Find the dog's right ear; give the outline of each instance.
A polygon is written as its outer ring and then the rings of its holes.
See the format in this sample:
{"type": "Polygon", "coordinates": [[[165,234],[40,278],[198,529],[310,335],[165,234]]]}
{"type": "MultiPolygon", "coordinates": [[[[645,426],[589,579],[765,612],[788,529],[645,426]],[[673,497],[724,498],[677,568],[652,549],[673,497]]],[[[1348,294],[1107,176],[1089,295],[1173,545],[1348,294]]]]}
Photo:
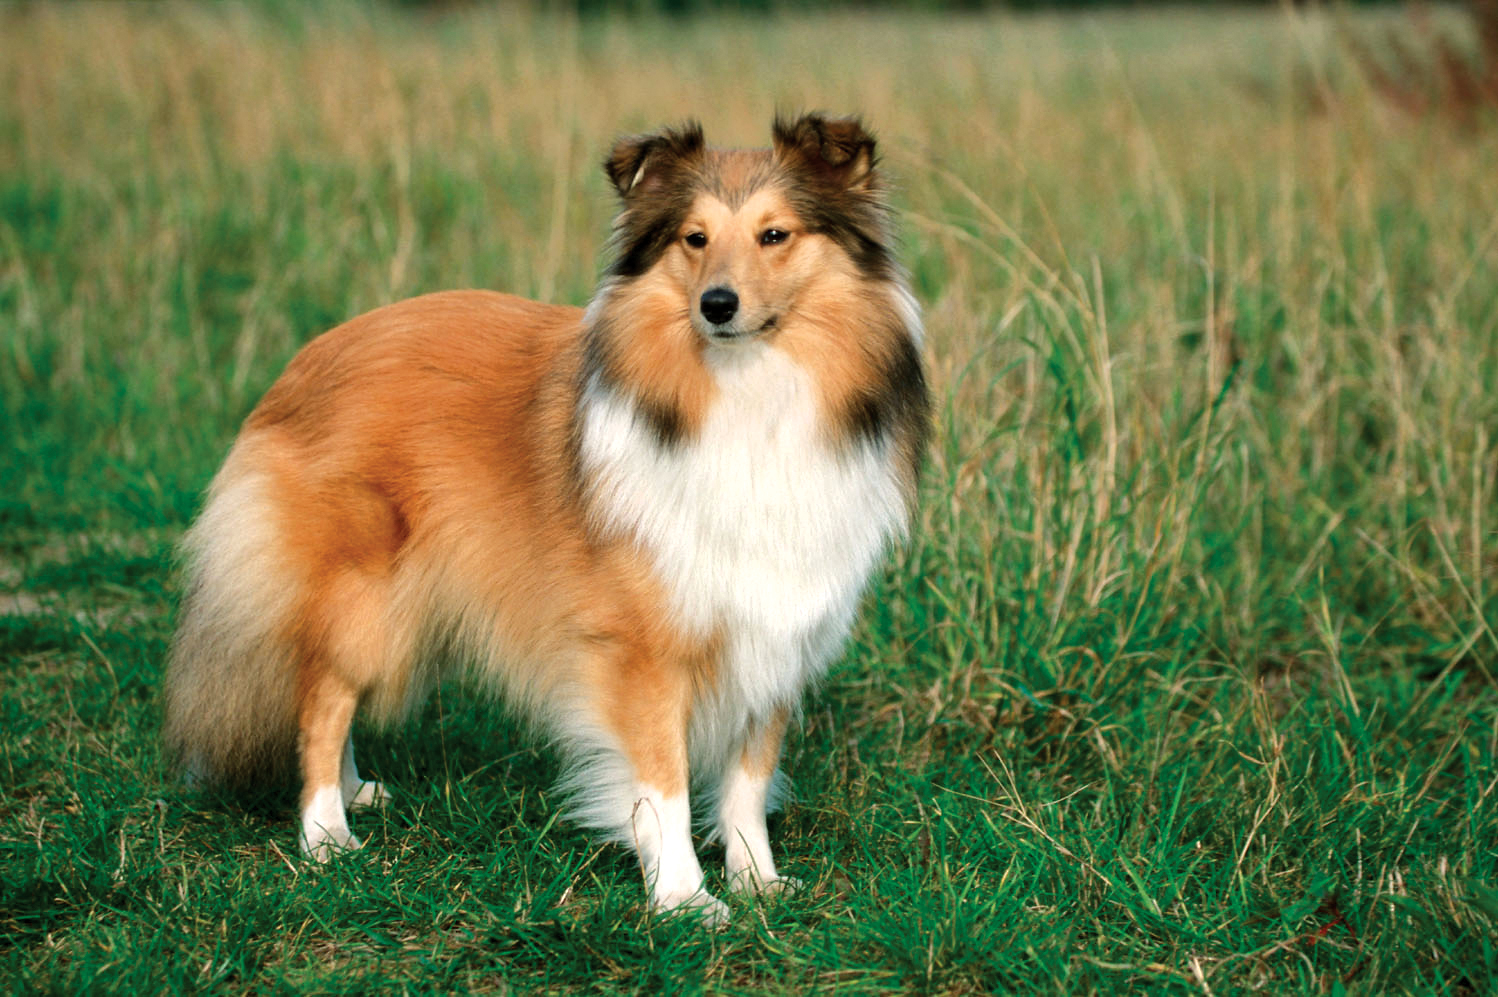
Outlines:
{"type": "Polygon", "coordinates": [[[625,138],[618,141],[604,164],[605,171],[621,197],[627,200],[640,193],[659,188],[664,179],[685,163],[700,156],[705,146],[702,128],[697,121],[689,121],[678,129],[667,129],[655,134],[625,138]]]}

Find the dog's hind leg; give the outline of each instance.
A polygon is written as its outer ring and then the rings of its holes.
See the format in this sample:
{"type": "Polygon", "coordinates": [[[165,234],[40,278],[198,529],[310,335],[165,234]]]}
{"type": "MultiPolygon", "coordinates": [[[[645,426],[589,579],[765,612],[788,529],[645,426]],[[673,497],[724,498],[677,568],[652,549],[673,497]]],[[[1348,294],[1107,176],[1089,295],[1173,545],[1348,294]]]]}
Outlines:
{"type": "Polygon", "coordinates": [[[323,670],[307,683],[298,711],[300,765],[302,777],[301,804],[301,844],[303,853],[316,861],[327,861],[338,851],[360,848],[360,842],[349,829],[346,811],[345,755],[350,743],[350,729],[359,698],[358,689],[328,670],[323,670]]]}
{"type": "Polygon", "coordinates": [[[372,780],[366,781],[361,778],[355,765],[353,740],[351,732],[346,740],[341,771],[341,787],[344,806],[349,809],[382,806],[391,800],[392,796],[381,782],[372,780]]]}
{"type": "Polygon", "coordinates": [[[380,692],[399,682],[409,661],[406,645],[392,638],[389,607],[390,587],[385,576],[350,568],[325,580],[306,604],[301,615],[299,692],[297,718],[302,787],[301,796],[302,847],[305,855],[326,862],[336,851],[361,847],[348,825],[347,808],[382,803],[390,797],[379,783],[362,781],[354,764],[351,728],[355,712],[365,700],[378,700],[380,692]]]}

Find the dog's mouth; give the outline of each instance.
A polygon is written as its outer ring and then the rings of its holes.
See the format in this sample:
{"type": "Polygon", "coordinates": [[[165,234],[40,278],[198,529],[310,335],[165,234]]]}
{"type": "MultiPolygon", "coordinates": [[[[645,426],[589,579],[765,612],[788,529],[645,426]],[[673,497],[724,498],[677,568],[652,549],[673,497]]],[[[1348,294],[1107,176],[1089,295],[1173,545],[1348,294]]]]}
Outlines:
{"type": "Polygon", "coordinates": [[[756,327],[747,329],[728,324],[721,326],[710,326],[708,336],[713,342],[726,343],[756,338],[769,332],[778,327],[778,316],[772,316],[756,327]]]}

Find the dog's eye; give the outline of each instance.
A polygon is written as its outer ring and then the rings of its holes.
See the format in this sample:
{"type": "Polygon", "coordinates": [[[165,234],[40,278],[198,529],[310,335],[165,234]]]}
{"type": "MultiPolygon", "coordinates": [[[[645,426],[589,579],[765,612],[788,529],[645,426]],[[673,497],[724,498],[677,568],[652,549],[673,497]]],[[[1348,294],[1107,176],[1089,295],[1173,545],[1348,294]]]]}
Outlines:
{"type": "Polygon", "coordinates": [[[691,232],[685,236],[684,240],[689,247],[699,249],[705,247],[709,240],[704,232],[691,232]]]}
{"type": "Polygon", "coordinates": [[[760,244],[765,246],[778,244],[783,242],[788,238],[789,234],[787,231],[774,228],[769,228],[762,232],[759,238],[760,244]]]}

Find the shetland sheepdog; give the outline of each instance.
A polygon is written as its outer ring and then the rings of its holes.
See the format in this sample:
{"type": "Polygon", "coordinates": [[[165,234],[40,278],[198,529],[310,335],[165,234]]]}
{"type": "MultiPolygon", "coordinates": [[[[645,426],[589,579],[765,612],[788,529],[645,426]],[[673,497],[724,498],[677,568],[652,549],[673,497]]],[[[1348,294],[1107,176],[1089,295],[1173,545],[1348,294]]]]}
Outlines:
{"type": "Polygon", "coordinates": [[[840,651],[862,590],[888,544],[907,530],[929,418],[918,310],[892,253],[889,210],[872,137],[857,120],[811,115],[775,121],[771,149],[711,149],[697,123],[618,141],[603,167],[621,199],[612,264],[585,310],[478,290],[430,294],[380,308],[326,332],[303,348],[245,421],[182,545],[185,597],[165,679],[165,742],[192,779],[240,786],[295,767],[301,777],[301,850],[316,861],[358,846],[346,810],[387,800],[385,787],[358,774],[350,733],[356,712],[386,724],[411,711],[451,667],[464,666],[537,725],[563,753],[572,817],[635,849],[654,908],[695,908],[721,923],[727,908],[707,891],[694,844],[689,792],[695,789],[726,852],[726,887],[750,893],[785,889],[766,835],[784,733],[804,689],[840,651]]]}

